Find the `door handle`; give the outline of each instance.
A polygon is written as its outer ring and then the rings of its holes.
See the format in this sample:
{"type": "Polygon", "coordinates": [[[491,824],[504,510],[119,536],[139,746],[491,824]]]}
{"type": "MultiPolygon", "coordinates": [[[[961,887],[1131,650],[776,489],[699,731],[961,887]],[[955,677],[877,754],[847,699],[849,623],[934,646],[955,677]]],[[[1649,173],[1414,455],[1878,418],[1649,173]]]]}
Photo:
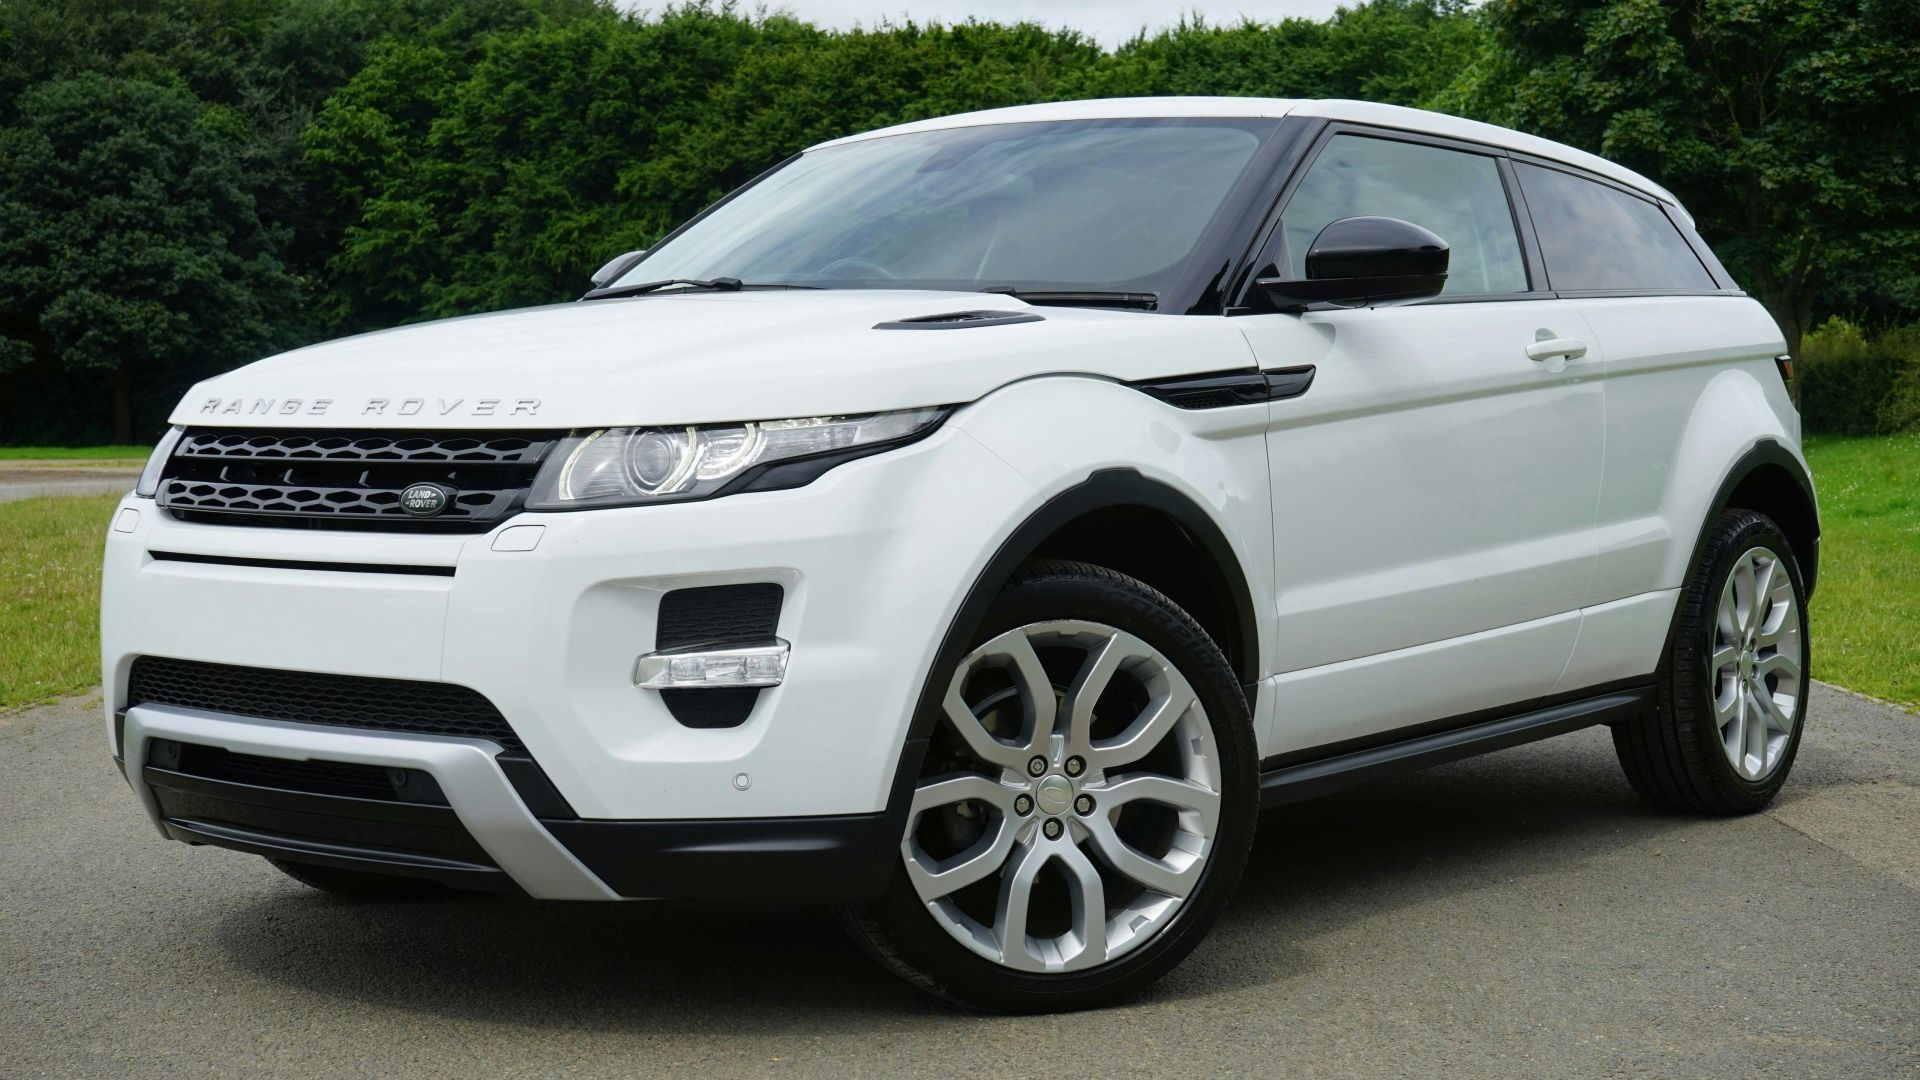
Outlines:
{"type": "Polygon", "coordinates": [[[1568,338],[1550,338],[1543,340],[1537,340],[1527,345],[1525,350],[1528,357],[1535,361],[1544,361],[1558,357],[1570,360],[1576,360],[1585,356],[1589,347],[1580,340],[1568,338]]]}

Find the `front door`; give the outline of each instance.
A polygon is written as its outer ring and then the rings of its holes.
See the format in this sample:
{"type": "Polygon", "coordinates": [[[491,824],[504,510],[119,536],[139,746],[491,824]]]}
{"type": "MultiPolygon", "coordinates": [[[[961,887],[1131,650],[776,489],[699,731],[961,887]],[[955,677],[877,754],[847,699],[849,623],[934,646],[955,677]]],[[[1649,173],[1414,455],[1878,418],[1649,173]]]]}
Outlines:
{"type": "Polygon", "coordinates": [[[1287,202],[1269,252],[1281,275],[1303,277],[1305,248],[1328,222],[1349,216],[1378,215],[1413,221],[1443,237],[1452,250],[1447,290],[1434,301],[1403,307],[1242,316],[1238,319],[1264,369],[1314,367],[1306,392],[1272,402],[1268,442],[1274,515],[1279,663],[1275,752],[1301,751],[1539,697],[1552,690],[1573,651],[1597,552],[1594,527],[1603,453],[1604,412],[1599,351],[1578,311],[1532,286],[1498,154],[1345,131],[1324,140],[1287,202]],[[1587,346],[1555,353],[1546,341],[1587,346]]]}

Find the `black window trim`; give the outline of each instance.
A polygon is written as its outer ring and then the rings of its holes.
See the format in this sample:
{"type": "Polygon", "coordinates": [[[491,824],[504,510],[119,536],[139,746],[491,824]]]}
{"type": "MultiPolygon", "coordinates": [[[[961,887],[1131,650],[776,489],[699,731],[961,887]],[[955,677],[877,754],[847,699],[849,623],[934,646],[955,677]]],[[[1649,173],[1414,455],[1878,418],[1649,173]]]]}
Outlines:
{"type": "MultiPolygon", "coordinates": [[[[1493,158],[1503,187],[1529,287],[1523,292],[1468,294],[1437,297],[1418,302],[1422,305],[1504,302],[1553,298],[1545,286],[1544,264],[1538,258],[1537,245],[1505,159],[1509,152],[1493,145],[1406,129],[1344,121],[1315,121],[1319,126],[1311,135],[1310,146],[1292,163],[1292,173],[1254,231],[1235,282],[1236,303],[1226,310],[1229,315],[1274,314],[1271,308],[1256,299],[1252,280],[1257,268],[1253,265],[1267,248],[1281,223],[1284,209],[1311,168],[1334,138],[1344,135],[1429,146],[1493,158]]],[[[1307,310],[1336,310],[1335,305],[1314,305],[1307,310]]]]}
{"type": "MultiPolygon", "coordinates": [[[[1554,297],[1566,299],[1625,297],[1710,296],[1728,296],[1741,297],[1747,295],[1713,269],[1718,260],[1703,257],[1704,240],[1699,238],[1696,230],[1685,226],[1676,214],[1676,206],[1649,193],[1600,174],[1567,163],[1520,152],[1508,152],[1509,161],[1558,172],[1605,187],[1649,203],[1659,210],[1716,287],[1709,289],[1659,289],[1639,287],[1618,289],[1550,290],[1554,297]]],[[[1525,196],[1516,170],[1512,179],[1514,189],[1523,201],[1525,196]]],[[[1535,228],[1529,207],[1528,224],[1530,232],[1535,228]]]]}
{"type": "MultiPolygon", "coordinates": [[[[1290,122],[1310,125],[1297,144],[1305,143],[1305,151],[1292,156],[1285,179],[1265,213],[1253,223],[1244,252],[1229,277],[1231,288],[1225,292],[1235,300],[1223,312],[1228,316],[1277,314],[1256,298],[1253,283],[1258,257],[1266,250],[1286,206],[1310,168],[1334,137],[1344,134],[1433,146],[1495,158],[1507,195],[1529,283],[1528,292],[1442,296],[1420,301],[1418,306],[1527,300],[1680,296],[1716,296],[1743,297],[1747,295],[1727,278],[1701,237],[1678,216],[1677,207],[1652,194],[1579,166],[1492,144],[1408,129],[1346,121],[1291,118],[1290,122]],[[1552,169],[1620,191],[1653,204],[1666,216],[1717,288],[1710,289],[1552,290],[1542,248],[1514,163],[1524,163],[1552,169]]],[[[1309,311],[1338,310],[1332,305],[1314,305],[1309,311]]]]}

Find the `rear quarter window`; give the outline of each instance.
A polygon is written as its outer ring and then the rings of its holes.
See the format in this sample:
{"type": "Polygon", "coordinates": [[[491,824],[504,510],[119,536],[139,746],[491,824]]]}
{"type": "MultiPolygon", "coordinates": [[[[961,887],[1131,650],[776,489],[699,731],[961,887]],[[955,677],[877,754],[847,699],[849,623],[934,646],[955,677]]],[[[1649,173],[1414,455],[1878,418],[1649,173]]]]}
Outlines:
{"type": "Polygon", "coordinates": [[[1703,264],[1663,210],[1652,201],[1558,170],[1516,161],[1515,165],[1536,231],[1551,288],[1557,291],[1709,291],[1718,287],[1703,264]]]}

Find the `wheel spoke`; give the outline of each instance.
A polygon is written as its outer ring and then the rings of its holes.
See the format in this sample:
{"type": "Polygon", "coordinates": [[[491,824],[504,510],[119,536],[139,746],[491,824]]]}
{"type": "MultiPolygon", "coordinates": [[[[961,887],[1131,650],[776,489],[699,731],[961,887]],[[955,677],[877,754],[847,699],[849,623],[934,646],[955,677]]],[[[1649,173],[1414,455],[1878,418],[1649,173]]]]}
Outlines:
{"type": "Polygon", "coordinates": [[[1748,695],[1744,685],[1736,681],[1733,697],[1734,701],[1733,716],[1730,724],[1723,728],[1723,740],[1736,770],[1746,776],[1745,758],[1748,718],[1748,695]]]}
{"type": "Polygon", "coordinates": [[[1107,956],[1107,915],[1104,883],[1095,865],[1077,845],[1068,844],[1058,849],[1060,861],[1065,865],[1073,904],[1073,933],[1081,946],[1074,956],[1066,958],[1078,964],[1100,963],[1107,956]]]}
{"type": "Polygon", "coordinates": [[[1755,696],[1757,697],[1767,724],[1781,733],[1790,733],[1792,729],[1793,719],[1781,706],[1777,695],[1768,691],[1763,687],[1755,687],[1755,696]]]}
{"type": "Polygon", "coordinates": [[[977,649],[956,672],[942,706],[948,721],[975,756],[983,761],[1011,771],[1022,771],[1032,754],[1045,752],[1056,723],[1056,704],[1051,684],[1025,632],[1017,629],[996,638],[977,649]],[[1003,662],[1018,691],[1023,717],[1023,737],[1016,741],[1005,741],[987,730],[964,697],[967,681],[980,664],[989,661],[1003,662]]]}
{"type": "Polygon", "coordinates": [[[1067,725],[1067,753],[1084,756],[1093,749],[1091,732],[1095,707],[1117,671],[1129,660],[1153,655],[1151,648],[1130,635],[1116,633],[1089,652],[1066,697],[1068,714],[1067,725]]]}
{"type": "MultiPolygon", "coordinates": [[[[1127,844],[1117,833],[1111,820],[1103,815],[1085,820],[1093,845],[1110,867],[1121,874],[1156,892],[1175,897],[1186,897],[1197,882],[1205,862],[1198,858],[1184,858],[1180,864],[1147,855],[1127,844]]],[[[1171,854],[1178,856],[1190,855],[1176,847],[1171,854]]]]}
{"type": "Polygon", "coordinates": [[[1000,948],[1003,963],[1011,967],[1030,970],[1044,967],[1044,962],[1031,951],[1027,933],[1027,928],[1034,884],[1040,870],[1048,860],[1048,856],[1033,844],[1018,845],[1008,864],[1002,880],[994,930],[994,937],[1000,948]]]}
{"type": "Polygon", "coordinates": [[[1149,801],[1198,814],[1202,833],[1211,834],[1217,821],[1220,799],[1217,793],[1196,783],[1159,775],[1143,774],[1122,777],[1102,785],[1090,785],[1086,790],[1095,797],[1097,804],[1103,812],[1134,801],[1149,801]]]}
{"type": "Polygon", "coordinates": [[[1732,721],[1736,720],[1740,709],[1741,699],[1741,681],[1736,675],[1732,680],[1732,691],[1728,692],[1723,689],[1714,702],[1714,709],[1717,727],[1724,731],[1732,721]]]}
{"type": "Polygon", "coordinates": [[[1000,783],[988,777],[976,775],[961,775],[924,782],[915,790],[910,813],[917,815],[929,809],[969,800],[987,803],[1005,812],[1010,812],[1014,798],[1024,789],[1000,783]]]}
{"type": "Polygon", "coordinates": [[[984,836],[969,849],[948,859],[934,861],[918,848],[911,833],[903,843],[904,865],[917,894],[925,901],[932,901],[989,877],[1006,862],[1009,851],[1013,849],[1018,827],[1016,818],[1001,816],[992,832],[984,836]]]}
{"type": "Polygon", "coordinates": [[[1748,555],[1740,558],[1733,571],[1732,580],[1736,611],[1736,629],[1737,639],[1743,642],[1747,639],[1751,617],[1756,606],[1755,583],[1755,570],[1752,557],[1748,555]]]}
{"type": "Polygon", "coordinates": [[[1142,714],[1128,728],[1115,738],[1095,744],[1087,753],[1090,769],[1102,771],[1136,761],[1155,748],[1168,733],[1197,701],[1194,692],[1176,670],[1168,669],[1168,691],[1150,703],[1142,714]]]}
{"type": "Polygon", "coordinates": [[[1772,608],[1771,595],[1775,576],[1779,563],[1777,559],[1768,561],[1755,586],[1749,606],[1749,612],[1746,629],[1746,637],[1749,644],[1756,638],[1772,608]]]}
{"type": "Polygon", "coordinates": [[[1750,686],[1748,690],[1748,710],[1746,752],[1754,763],[1752,775],[1756,778],[1765,772],[1769,734],[1768,711],[1759,701],[1760,693],[1758,689],[1750,686]]]}
{"type": "Polygon", "coordinates": [[[1027,740],[1020,750],[1024,756],[1046,751],[1055,729],[1057,705],[1052,684],[1031,643],[1023,631],[1015,631],[1003,636],[1006,641],[1003,655],[1013,663],[1012,674],[1018,686],[1026,724],[1027,740]]]}
{"type": "Polygon", "coordinates": [[[1713,650],[1710,661],[1710,671],[1715,674],[1721,673],[1728,667],[1737,663],[1741,651],[1733,646],[1719,646],[1713,650]]]}
{"type": "Polygon", "coordinates": [[[1716,622],[1719,640],[1725,641],[1737,648],[1744,642],[1736,592],[1737,572],[1729,576],[1723,587],[1722,594],[1716,613],[1716,622]]]}
{"type": "Polygon", "coordinates": [[[1770,674],[1778,675],[1782,678],[1798,680],[1801,670],[1797,656],[1782,652],[1776,652],[1758,660],[1754,666],[1754,675],[1757,681],[1770,674]]]}

